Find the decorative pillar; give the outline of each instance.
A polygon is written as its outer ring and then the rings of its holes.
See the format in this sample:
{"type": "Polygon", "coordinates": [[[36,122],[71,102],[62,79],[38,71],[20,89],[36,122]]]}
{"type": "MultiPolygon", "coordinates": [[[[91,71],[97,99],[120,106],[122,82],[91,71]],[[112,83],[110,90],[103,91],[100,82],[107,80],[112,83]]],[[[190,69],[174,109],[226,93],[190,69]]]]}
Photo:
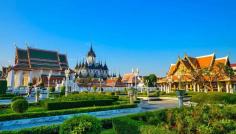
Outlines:
{"type": "Polygon", "coordinates": [[[15,83],[14,85],[15,75],[15,73],[13,69],[9,72],[8,82],[8,86],[13,87],[14,87],[15,83]]]}
{"type": "Polygon", "coordinates": [[[234,93],[234,90],[232,86],[232,83],[230,83],[229,86],[229,91],[230,93],[234,93]]]}
{"type": "Polygon", "coordinates": [[[201,85],[197,84],[197,91],[200,92],[200,86],[201,85]]]}
{"type": "Polygon", "coordinates": [[[217,86],[218,92],[221,92],[220,82],[217,82],[217,86]]]}
{"type": "Polygon", "coordinates": [[[23,71],[19,71],[18,74],[18,85],[16,86],[22,86],[23,75],[23,71]]]}
{"type": "Polygon", "coordinates": [[[229,85],[227,81],[226,84],[226,93],[229,93],[229,85]]]}
{"type": "Polygon", "coordinates": [[[188,83],[186,83],[186,91],[188,91],[188,83]]]}
{"type": "Polygon", "coordinates": [[[194,83],[193,86],[193,91],[196,92],[196,83],[194,83]]]}
{"type": "Polygon", "coordinates": [[[32,83],[32,71],[29,71],[29,75],[28,80],[29,83],[32,83]]]}

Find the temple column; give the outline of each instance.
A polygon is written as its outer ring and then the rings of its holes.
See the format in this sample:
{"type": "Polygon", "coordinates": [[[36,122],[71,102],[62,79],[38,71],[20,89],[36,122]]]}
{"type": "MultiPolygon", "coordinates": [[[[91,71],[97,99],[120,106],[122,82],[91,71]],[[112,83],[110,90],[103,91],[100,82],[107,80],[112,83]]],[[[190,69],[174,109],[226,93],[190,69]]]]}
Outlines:
{"type": "Polygon", "coordinates": [[[29,71],[29,74],[28,83],[32,83],[32,71],[29,71]]]}
{"type": "Polygon", "coordinates": [[[23,71],[18,71],[18,86],[22,86],[23,75],[23,71]]]}
{"type": "Polygon", "coordinates": [[[227,81],[226,84],[226,93],[229,93],[229,85],[227,81]]]}
{"type": "Polygon", "coordinates": [[[220,82],[218,82],[217,85],[218,92],[221,92],[220,82]]]}
{"type": "Polygon", "coordinates": [[[14,87],[15,73],[13,69],[9,72],[8,82],[8,86],[13,87],[14,87]]]}
{"type": "Polygon", "coordinates": [[[200,92],[200,86],[201,85],[197,84],[197,91],[200,92]]]}
{"type": "Polygon", "coordinates": [[[194,83],[193,86],[193,91],[196,92],[196,83],[194,83]]]}
{"type": "Polygon", "coordinates": [[[234,93],[234,90],[232,86],[232,83],[229,83],[229,91],[230,93],[234,93]]]}

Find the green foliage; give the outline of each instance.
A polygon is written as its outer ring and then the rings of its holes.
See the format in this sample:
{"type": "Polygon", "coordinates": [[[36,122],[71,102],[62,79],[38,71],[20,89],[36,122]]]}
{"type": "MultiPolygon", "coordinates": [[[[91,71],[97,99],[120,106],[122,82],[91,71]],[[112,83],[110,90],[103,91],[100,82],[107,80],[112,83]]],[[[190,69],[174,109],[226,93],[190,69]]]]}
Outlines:
{"type": "Polygon", "coordinates": [[[13,131],[4,131],[0,133],[2,134],[58,134],[59,132],[60,126],[58,125],[53,125],[49,126],[46,126],[36,127],[19,130],[13,131]]]}
{"type": "Polygon", "coordinates": [[[55,92],[55,87],[49,87],[49,91],[51,92],[55,92]]]}
{"type": "Polygon", "coordinates": [[[95,92],[97,91],[97,87],[95,86],[92,87],[94,93],[95,92]]]}
{"type": "Polygon", "coordinates": [[[0,95],[5,95],[6,94],[7,86],[7,81],[5,80],[0,80],[0,95]]]}
{"type": "Polygon", "coordinates": [[[198,103],[206,103],[221,104],[236,104],[236,94],[224,93],[214,92],[211,92],[207,93],[198,93],[192,96],[191,102],[192,101],[198,103]]]}
{"type": "Polygon", "coordinates": [[[58,115],[73,114],[78,113],[91,112],[107,110],[118,109],[129,108],[133,108],[138,106],[136,104],[130,105],[132,104],[121,104],[121,105],[103,106],[97,106],[82,108],[67,109],[61,110],[49,111],[31,112],[27,113],[23,113],[17,114],[19,113],[3,114],[5,115],[0,114],[0,121],[6,121],[19,119],[26,118],[34,118],[41,117],[54,116],[58,115]]]}
{"type": "Polygon", "coordinates": [[[13,101],[17,100],[21,99],[26,100],[25,97],[21,96],[16,96],[12,98],[11,101],[11,102],[15,102],[13,101]]]}
{"type": "Polygon", "coordinates": [[[100,134],[102,129],[101,122],[96,118],[92,116],[84,115],[76,117],[75,117],[71,119],[67,120],[61,125],[60,130],[60,134],[100,134]]]}
{"type": "Polygon", "coordinates": [[[45,108],[48,110],[57,110],[64,109],[77,108],[82,107],[97,106],[101,106],[112,105],[114,101],[113,99],[107,99],[105,100],[86,100],[76,101],[60,102],[52,102],[48,101],[50,102],[45,102],[45,108]]]}
{"type": "Polygon", "coordinates": [[[156,75],[154,74],[149,74],[151,75],[147,76],[144,77],[145,85],[149,87],[154,87],[156,85],[157,79],[156,75]]]}
{"type": "Polygon", "coordinates": [[[14,100],[16,101],[12,102],[11,106],[12,110],[18,113],[23,113],[27,111],[28,107],[28,101],[23,99],[17,99],[19,100],[14,100]]]}
{"type": "Polygon", "coordinates": [[[168,130],[161,126],[157,126],[147,125],[143,125],[145,126],[141,126],[140,129],[140,133],[143,134],[176,134],[176,132],[172,132],[168,130]]]}
{"type": "Polygon", "coordinates": [[[65,95],[65,91],[66,87],[65,86],[61,86],[63,87],[60,87],[60,94],[61,96],[65,95]]]}
{"type": "Polygon", "coordinates": [[[136,121],[126,117],[121,117],[117,118],[114,118],[112,122],[113,122],[113,128],[116,134],[140,134],[139,127],[144,123],[137,121],[136,121]]]}
{"type": "Polygon", "coordinates": [[[114,92],[105,92],[105,95],[112,96],[116,95],[115,94],[114,92]]]}

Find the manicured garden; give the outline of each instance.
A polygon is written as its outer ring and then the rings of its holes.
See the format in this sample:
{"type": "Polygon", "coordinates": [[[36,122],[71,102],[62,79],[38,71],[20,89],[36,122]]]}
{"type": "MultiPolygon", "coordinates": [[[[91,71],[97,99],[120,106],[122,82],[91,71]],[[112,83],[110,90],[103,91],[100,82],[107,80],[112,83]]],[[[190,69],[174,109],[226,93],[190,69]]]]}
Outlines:
{"type": "Polygon", "coordinates": [[[78,93],[76,94],[67,95],[69,96],[65,97],[65,96],[54,99],[47,99],[38,103],[36,103],[28,104],[24,97],[16,97],[12,99],[11,107],[10,105],[5,105],[1,107],[0,116],[0,121],[12,120],[26,118],[31,118],[42,117],[59,115],[70,114],[85,112],[99,111],[106,110],[118,109],[127,108],[132,108],[138,106],[135,104],[129,104],[129,98],[127,97],[120,97],[116,96],[108,95],[97,93],[78,93]]]}
{"type": "Polygon", "coordinates": [[[192,107],[185,107],[181,109],[177,108],[160,110],[149,112],[130,115],[122,117],[118,117],[110,119],[104,119],[100,120],[90,116],[83,116],[75,117],[66,121],[61,125],[57,125],[41,127],[38,127],[16,131],[5,131],[1,133],[8,134],[14,134],[18,133],[25,134],[59,134],[57,133],[65,134],[69,133],[92,134],[131,134],[177,134],[175,133],[184,134],[231,134],[235,134],[236,130],[236,109],[235,105],[228,105],[224,106],[199,104],[198,106],[192,107]]]}

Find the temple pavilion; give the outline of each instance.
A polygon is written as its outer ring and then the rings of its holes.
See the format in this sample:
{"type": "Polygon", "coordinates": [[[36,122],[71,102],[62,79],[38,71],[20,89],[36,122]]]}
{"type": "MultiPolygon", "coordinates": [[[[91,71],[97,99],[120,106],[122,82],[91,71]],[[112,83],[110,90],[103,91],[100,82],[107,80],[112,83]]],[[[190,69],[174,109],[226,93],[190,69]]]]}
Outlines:
{"type": "Polygon", "coordinates": [[[57,83],[61,83],[62,81],[65,77],[64,70],[68,68],[68,65],[67,56],[64,54],[59,53],[56,51],[45,50],[28,47],[25,49],[21,49],[16,47],[15,52],[15,63],[13,66],[9,67],[8,66],[7,75],[8,86],[11,87],[15,87],[13,88],[24,86],[28,86],[29,83],[36,85],[40,83],[42,84],[43,83],[45,87],[51,86],[55,86],[57,83]]]}
{"type": "Polygon", "coordinates": [[[213,91],[232,93],[236,91],[236,79],[228,56],[220,58],[216,58],[215,54],[209,54],[211,55],[207,55],[198,57],[191,57],[187,55],[186,55],[182,58],[179,57],[176,63],[177,64],[171,64],[168,72],[166,76],[157,80],[157,82],[159,86],[161,91],[171,92],[176,90],[181,89],[192,91],[204,92],[213,91]]]}

